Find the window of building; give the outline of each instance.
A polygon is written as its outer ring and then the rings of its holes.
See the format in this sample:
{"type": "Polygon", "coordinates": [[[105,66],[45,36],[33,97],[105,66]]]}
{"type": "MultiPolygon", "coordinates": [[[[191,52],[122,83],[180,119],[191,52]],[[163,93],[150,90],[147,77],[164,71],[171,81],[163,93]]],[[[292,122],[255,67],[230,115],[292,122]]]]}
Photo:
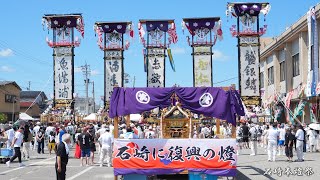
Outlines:
{"type": "Polygon", "coordinates": [[[260,75],[260,87],[263,88],[264,88],[264,72],[261,72],[260,75]]]}
{"type": "Polygon", "coordinates": [[[284,81],[285,79],[285,71],[286,73],[285,68],[285,62],[284,61],[280,63],[280,82],[284,81]]]}
{"type": "Polygon", "coordinates": [[[16,96],[15,95],[5,94],[5,102],[10,103],[12,103],[16,101],[16,96]]]}
{"type": "Polygon", "coordinates": [[[299,53],[296,54],[292,56],[293,70],[293,77],[295,77],[299,75],[300,75],[299,62],[299,53]]]}
{"type": "Polygon", "coordinates": [[[270,85],[274,84],[274,67],[273,66],[269,68],[268,69],[268,85],[270,85]]]}

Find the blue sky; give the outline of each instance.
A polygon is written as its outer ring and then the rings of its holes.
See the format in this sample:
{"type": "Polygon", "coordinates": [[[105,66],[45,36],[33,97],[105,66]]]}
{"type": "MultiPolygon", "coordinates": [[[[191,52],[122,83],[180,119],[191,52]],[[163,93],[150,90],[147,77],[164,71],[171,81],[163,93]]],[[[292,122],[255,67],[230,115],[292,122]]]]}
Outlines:
{"type": "MultiPolygon", "coordinates": [[[[46,45],[45,38],[53,36],[42,29],[41,20],[43,15],[53,13],[83,13],[85,25],[85,37],[82,41],[81,46],[75,49],[75,66],[79,67],[87,62],[93,72],[91,79],[95,81],[96,98],[103,95],[103,53],[97,46],[93,29],[94,21],[133,21],[135,30],[135,38],[129,50],[125,52],[125,70],[131,77],[136,76],[136,87],[146,87],[146,74],[143,69],[142,45],[139,43],[137,25],[138,19],[175,19],[179,38],[179,42],[171,46],[176,66],[176,72],[172,71],[168,62],[166,68],[166,86],[171,86],[176,83],[182,86],[192,86],[192,64],[191,49],[188,45],[186,39],[187,32],[182,35],[181,24],[182,18],[191,17],[205,17],[220,16],[222,20],[222,27],[224,34],[224,40],[214,45],[213,78],[214,83],[236,77],[238,73],[236,39],[230,36],[229,28],[236,23],[235,19],[227,18],[225,14],[227,0],[190,0],[178,1],[168,0],[154,1],[142,0],[138,1],[124,0],[120,1],[100,0],[83,1],[77,0],[57,0],[53,1],[33,0],[25,1],[12,0],[1,2],[0,7],[0,80],[14,80],[25,90],[31,80],[31,90],[43,90],[49,97],[53,90],[52,65],[52,49],[46,45]]],[[[266,19],[268,26],[266,37],[278,35],[307,12],[310,6],[316,5],[317,0],[270,0],[272,8],[266,19]]],[[[76,71],[75,78],[75,87],[80,96],[85,94],[84,79],[82,73],[76,71]]],[[[237,84],[237,79],[219,83],[214,86],[227,86],[233,83],[237,84]]]]}

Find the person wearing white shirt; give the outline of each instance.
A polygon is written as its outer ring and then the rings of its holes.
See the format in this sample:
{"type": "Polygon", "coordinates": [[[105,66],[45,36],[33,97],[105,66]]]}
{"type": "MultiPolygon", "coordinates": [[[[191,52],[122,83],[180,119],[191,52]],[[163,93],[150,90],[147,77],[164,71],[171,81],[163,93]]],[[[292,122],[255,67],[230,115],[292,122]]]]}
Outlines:
{"type": "Polygon", "coordinates": [[[10,163],[17,158],[18,158],[19,162],[19,167],[25,166],[22,164],[21,157],[21,151],[20,149],[23,142],[23,137],[24,137],[23,135],[24,129],[22,126],[20,129],[15,132],[14,138],[12,143],[11,146],[12,147],[14,148],[14,156],[11,157],[9,161],[6,162],[6,164],[9,168],[10,167],[10,163]]]}
{"type": "Polygon", "coordinates": [[[253,124],[251,124],[251,127],[249,131],[251,135],[250,138],[250,144],[251,152],[250,156],[254,156],[257,155],[257,151],[258,137],[258,128],[253,124]]]}
{"type": "MultiPolygon", "coordinates": [[[[105,133],[107,125],[103,124],[99,130],[95,132],[96,137],[98,138],[103,134],[105,133]]],[[[101,152],[101,147],[99,144],[98,149],[98,156],[101,152]]]]}
{"type": "Polygon", "coordinates": [[[50,134],[50,132],[54,131],[55,133],[55,127],[52,126],[52,123],[48,123],[48,127],[46,129],[45,133],[48,137],[50,134]]]}
{"type": "Polygon", "coordinates": [[[38,124],[33,128],[34,136],[34,145],[33,150],[37,149],[37,147],[38,143],[36,138],[38,133],[39,132],[41,123],[39,122],[35,123],[38,124]]]}
{"type": "Polygon", "coordinates": [[[7,144],[7,148],[10,148],[15,135],[15,133],[12,127],[6,131],[7,137],[8,137],[7,144]]]}
{"type": "Polygon", "coordinates": [[[106,127],[106,131],[100,136],[98,140],[101,146],[100,161],[100,168],[101,166],[102,168],[105,157],[106,155],[107,157],[107,166],[109,167],[111,166],[112,158],[112,152],[113,140],[113,136],[111,135],[109,127],[106,127]]]}
{"type": "Polygon", "coordinates": [[[149,126],[149,131],[145,133],[145,138],[148,139],[154,139],[155,137],[155,132],[153,130],[152,126],[149,126]]]}
{"type": "Polygon", "coordinates": [[[301,125],[300,124],[299,128],[296,133],[295,136],[297,140],[296,142],[296,146],[297,158],[299,158],[295,161],[297,162],[302,162],[303,160],[303,147],[305,139],[305,135],[303,130],[303,126],[301,125]]]}
{"type": "Polygon", "coordinates": [[[279,131],[279,136],[278,151],[278,156],[283,155],[285,155],[284,145],[285,139],[285,134],[286,132],[284,128],[284,125],[281,125],[279,131]]]}
{"type": "Polygon", "coordinates": [[[268,161],[275,161],[276,151],[277,145],[277,141],[279,137],[279,131],[277,129],[277,125],[275,124],[273,124],[273,127],[268,130],[268,161]]]}
{"type": "Polygon", "coordinates": [[[309,129],[307,134],[309,138],[309,144],[310,152],[316,152],[317,138],[317,134],[315,130],[311,129],[309,129]]]}

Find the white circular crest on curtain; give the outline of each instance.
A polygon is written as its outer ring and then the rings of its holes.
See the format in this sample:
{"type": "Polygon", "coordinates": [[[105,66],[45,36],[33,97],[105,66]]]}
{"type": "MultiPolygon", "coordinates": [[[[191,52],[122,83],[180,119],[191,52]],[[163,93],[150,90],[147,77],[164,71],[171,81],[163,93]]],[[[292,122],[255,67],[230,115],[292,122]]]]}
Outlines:
{"type": "Polygon", "coordinates": [[[148,104],[150,101],[150,97],[146,92],[142,91],[138,91],[136,94],[136,100],[140,103],[144,104],[148,104]]]}
{"type": "Polygon", "coordinates": [[[200,97],[199,102],[200,106],[205,107],[207,107],[211,106],[213,102],[213,98],[211,94],[209,93],[205,93],[200,97]]]}

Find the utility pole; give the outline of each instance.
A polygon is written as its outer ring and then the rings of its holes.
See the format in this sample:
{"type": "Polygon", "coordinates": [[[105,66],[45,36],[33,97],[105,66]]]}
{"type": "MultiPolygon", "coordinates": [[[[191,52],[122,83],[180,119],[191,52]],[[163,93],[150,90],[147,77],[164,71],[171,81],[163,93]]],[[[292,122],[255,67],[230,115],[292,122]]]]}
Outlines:
{"type": "Polygon", "coordinates": [[[133,82],[133,87],[135,87],[135,77],[134,75],[133,82]]]}
{"type": "Polygon", "coordinates": [[[89,110],[89,104],[88,91],[88,87],[90,79],[89,78],[91,72],[90,69],[90,65],[88,65],[87,63],[83,66],[81,66],[81,67],[85,80],[84,79],[86,90],[86,114],[88,114],[89,110]]]}
{"type": "Polygon", "coordinates": [[[28,91],[31,91],[31,81],[28,81],[28,91]]]}
{"type": "Polygon", "coordinates": [[[97,111],[95,109],[95,96],[94,85],[94,81],[92,81],[92,89],[93,103],[93,112],[97,111]]]}

